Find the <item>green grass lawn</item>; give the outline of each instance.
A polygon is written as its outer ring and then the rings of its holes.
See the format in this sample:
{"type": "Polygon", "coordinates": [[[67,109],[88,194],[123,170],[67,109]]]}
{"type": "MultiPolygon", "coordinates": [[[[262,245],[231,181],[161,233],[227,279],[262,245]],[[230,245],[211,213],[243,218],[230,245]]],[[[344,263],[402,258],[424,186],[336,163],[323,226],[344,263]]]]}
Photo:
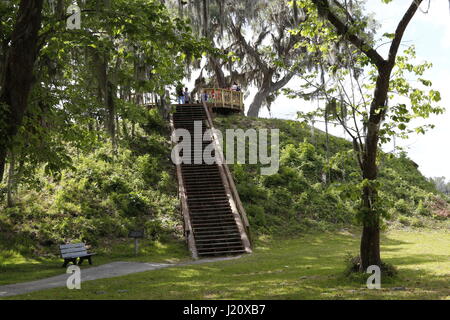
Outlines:
{"type": "Polygon", "coordinates": [[[399,273],[394,279],[382,278],[382,290],[368,290],[365,286],[365,281],[360,277],[347,278],[342,274],[345,267],[344,258],[348,252],[353,254],[358,251],[359,235],[350,232],[310,234],[294,239],[259,239],[254,254],[245,256],[241,259],[190,266],[170,268],[141,273],[110,279],[104,279],[82,283],[81,290],[69,290],[65,288],[52,289],[9,298],[12,299],[450,299],[450,233],[444,230],[434,231],[417,231],[394,230],[384,234],[382,241],[382,256],[385,261],[398,267],[399,273]]]}
{"type": "MultiPolygon", "coordinates": [[[[93,264],[92,266],[96,266],[110,262],[117,261],[163,262],[170,263],[174,263],[189,260],[190,256],[183,241],[169,240],[164,242],[145,240],[140,240],[139,245],[139,256],[134,256],[134,241],[131,239],[120,239],[112,242],[108,242],[104,241],[91,251],[97,254],[92,258],[93,264]]],[[[0,285],[30,281],[62,274],[65,270],[62,266],[63,259],[57,257],[43,258],[38,257],[34,258],[26,257],[15,251],[5,250],[0,250],[0,285]]],[[[82,269],[91,267],[86,260],[81,267],[82,269]]]]}

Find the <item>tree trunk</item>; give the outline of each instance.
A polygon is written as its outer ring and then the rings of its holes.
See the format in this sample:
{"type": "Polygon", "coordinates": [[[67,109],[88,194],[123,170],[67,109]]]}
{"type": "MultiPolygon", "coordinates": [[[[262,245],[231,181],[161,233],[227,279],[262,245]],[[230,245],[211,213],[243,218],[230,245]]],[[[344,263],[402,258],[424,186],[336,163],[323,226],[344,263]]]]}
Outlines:
{"type": "Polygon", "coordinates": [[[115,121],[116,133],[116,138],[119,139],[120,139],[121,135],[120,128],[119,116],[116,111],[115,117],[115,121]]]}
{"type": "Polygon", "coordinates": [[[107,118],[107,131],[111,138],[113,151],[117,150],[116,149],[116,133],[115,118],[116,114],[114,96],[115,98],[116,93],[116,89],[114,85],[111,81],[108,81],[107,88],[107,97],[106,101],[107,113],[108,113],[107,118]]]}
{"type": "Polygon", "coordinates": [[[127,125],[125,117],[123,120],[122,118],[122,128],[123,136],[124,136],[126,140],[127,138],[128,140],[129,136],[127,125]]]}
{"type": "Polygon", "coordinates": [[[11,37],[11,45],[8,50],[1,88],[0,99],[0,105],[5,105],[0,108],[0,120],[5,121],[0,128],[0,177],[3,177],[6,156],[9,145],[16,134],[21,124],[28,105],[28,98],[33,81],[33,69],[39,49],[38,34],[41,27],[43,0],[37,0],[33,1],[25,0],[21,0],[19,6],[16,20],[11,37]]]}
{"type": "Polygon", "coordinates": [[[315,122],[312,118],[311,122],[310,131],[311,137],[311,141],[314,146],[317,147],[316,139],[315,134],[315,122]]]}
{"type": "Polygon", "coordinates": [[[258,117],[261,108],[263,103],[266,99],[269,96],[270,92],[269,88],[263,88],[258,91],[253,100],[251,104],[247,113],[247,116],[252,117],[258,117]]]}
{"type": "Polygon", "coordinates": [[[14,207],[13,191],[15,183],[15,155],[13,151],[11,151],[10,154],[9,169],[8,173],[7,194],[7,207],[14,207]]]}
{"type": "MultiPolygon", "coordinates": [[[[387,65],[383,68],[379,70],[374,96],[370,109],[370,114],[367,128],[362,165],[362,178],[371,182],[376,180],[378,176],[378,168],[376,162],[378,147],[380,126],[386,111],[384,107],[387,101],[390,77],[393,66],[393,65],[387,65]]],[[[380,231],[379,227],[380,219],[380,214],[374,205],[377,200],[377,192],[373,186],[364,186],[362,200],[363,204],[362,213],[363,230],[360,249],[361,267],[363,272],[371,265],[381,266],[380,247],[380,231]]]]}
{"type": "Polygon", "coordinates": [[[372,223],[364,223],[363,230],[361,238],[360,250],[361,262],[361,272],[365,272],[369,266],[374,265],[381,266],[380,245],[380,236],[379,219],[378,219],[372,223]]]}
{"type": "Polygon", "coordinates": [[[56,6],[56,15],[58,18],[59,19],[63,19],[66,13],[65,11],[64,0],[58,0],[56,6]]]}
{"type": "MultiPolygon", "coordinates": [[[[107,64],[106,59],[104,54],[102,55],[98,52],[94,50],[94,62],[96,70],[96,75],[98,87],[97,96],[99,104],[104,106],[107,112],[108,106],[108,85],[107,64]]],[[[107,117],[108,111],[105,117],[105,111],[102,112],[102,117],[101,121],[106,124],[106,130],[108,133],[108,124],[107,117]]]]}
{"type": "Polygon", "coordinates": [[[209,14],[209,0],[203,0],[203,7],[202,5],[203,13],[202,11],[203,19],[202,23],[203,25],[203,36],[206,38],[208,38],[209,30],[209,18],[208,20],[209,14]]]}
{"type": "Polygon", "coordinates": [[[254,100],[251,104],[247,113],[247,116],[252,117],[258,117],[261,108],[263,103],[271,93],[275,92],[279,90],[285,86],[293,77],[294,73],[291,72],[285,75],[283,78],[276,82],[272,82],[272,78],[275,71],[272,69],[268,69],[265,73],[261,87],[255,96],[254,100]]]}
{"type": "Polygon", "coordinates": [[[2,148],[0,144],[0,182],[2,182],[3,181],[4,171],[6,163],[7,148],[2,148]]]}
{"type": "Polygon", "coordinates": [[[214,57],[211,57],[210,56],[209,61],[213,68],[214,72],[216,76],[216,81],[220,89],[221,88],[226,88],[228,87],[224,73],[218,60],[214,57]]]}

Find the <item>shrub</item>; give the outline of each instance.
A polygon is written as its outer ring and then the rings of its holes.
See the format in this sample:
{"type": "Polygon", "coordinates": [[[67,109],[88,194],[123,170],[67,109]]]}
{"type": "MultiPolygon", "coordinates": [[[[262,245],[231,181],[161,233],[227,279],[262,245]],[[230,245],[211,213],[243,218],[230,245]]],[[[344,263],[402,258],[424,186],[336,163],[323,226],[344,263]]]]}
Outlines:
{"type": "Polygon", "coordinates": [[[251,221],[251,225],[254,225],[258,227],[265,227],[267,226],[267,222],[264,208],[260,206],[256,205],[249,205],[246,209],[246,211],[250,221],[251,221]]]}
{"type": "Polygon", "coordinates": [[[406,226],[410,226],[411,224],[411,222],[409,218],[407,217],[403,217],[403,216],[399,218],[399,221],[402,225],[406,226]]]}
{"type": "Polygon", "coordinates": [[[399,214],[404,215],[411,215],[413,212],[411,205],[406,201],[404,199],[400,199],[394,204],[394,208],[399,214]]]}
{"type": "Polygon", "coordinates": [[[421,228],[425,227],[425,225],[424,221],[419,218],[413,218],[411,226],[412,224],[412,226],[417,228],[421,228]]]}
{"type": "Polygon", "coordinates": [[[427,216],[431,215],[431,210],[429,208],[424,205],[422,200],[420,200],[418,205],[415,211],[416,214],[420,216],[427,216]]]}

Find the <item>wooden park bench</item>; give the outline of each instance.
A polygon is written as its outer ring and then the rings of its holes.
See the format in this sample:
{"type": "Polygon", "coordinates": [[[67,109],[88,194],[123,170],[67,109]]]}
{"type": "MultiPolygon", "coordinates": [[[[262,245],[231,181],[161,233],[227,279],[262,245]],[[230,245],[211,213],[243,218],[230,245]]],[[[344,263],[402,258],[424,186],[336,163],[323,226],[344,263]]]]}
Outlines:
{"type": "Polygon", "coordinates": [[[77,265],[77,259],[79,258],[78,266],[79,264],[80,266],[85,259],[87,259],[88,260],[90,265],[92,264],[91,257],[92,256],[96,254],[94,253],[88,253],[85,243],[77,243],[75,244],[68,244],[60,245],[60,252],[61,256],[64,260],[63,266],[61,267],[66,267],[69,262],[71,262],[75,265],[77,265]]]}

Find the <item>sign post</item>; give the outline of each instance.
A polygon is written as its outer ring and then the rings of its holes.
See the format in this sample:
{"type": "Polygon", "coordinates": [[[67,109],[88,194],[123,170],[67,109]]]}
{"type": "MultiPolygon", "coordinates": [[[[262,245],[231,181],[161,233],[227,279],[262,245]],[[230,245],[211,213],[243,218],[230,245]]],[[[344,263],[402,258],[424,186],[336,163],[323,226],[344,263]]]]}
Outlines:
{"type": "Polygon", "coordinates": [[[134,230],[129,232],[128,237],[133,238],[134,238],[134,248],[135,256],[139,255],[138,254],[139,246],[139,238],[144,238],[144,230],[134,230]]]}

